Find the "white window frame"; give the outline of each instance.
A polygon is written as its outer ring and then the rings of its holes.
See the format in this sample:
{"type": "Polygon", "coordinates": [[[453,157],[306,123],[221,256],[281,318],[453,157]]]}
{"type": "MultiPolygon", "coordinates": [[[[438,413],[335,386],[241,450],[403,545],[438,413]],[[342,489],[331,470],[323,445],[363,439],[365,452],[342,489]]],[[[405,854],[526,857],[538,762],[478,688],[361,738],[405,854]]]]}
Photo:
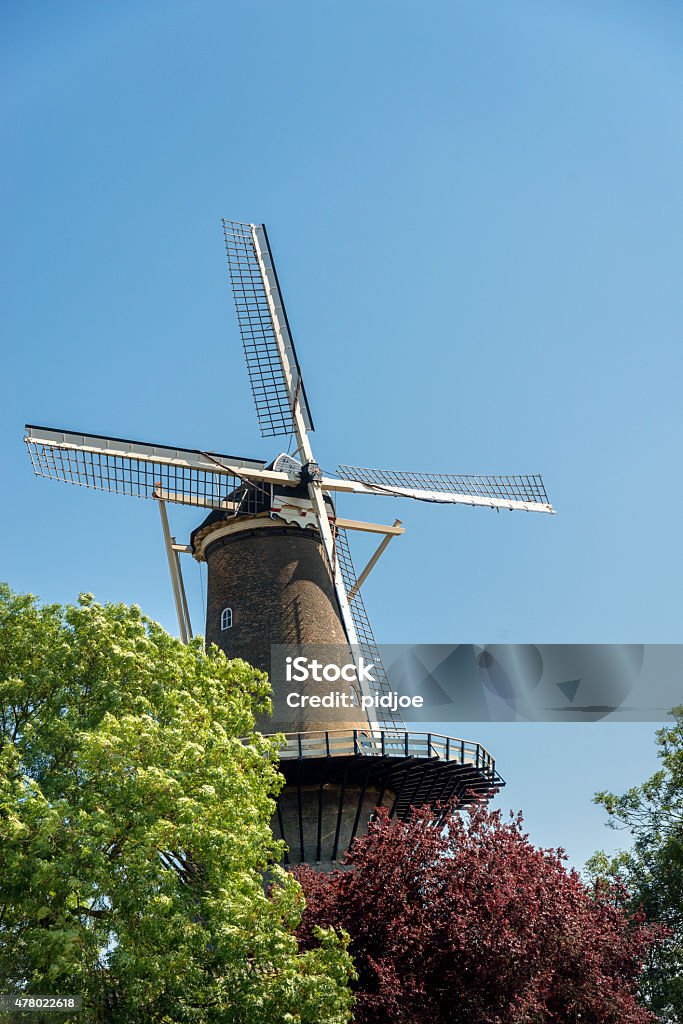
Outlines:
{"type": "Polygon", "coordinates": [[[231,607],[225,607],[221,613],[220,622],[220,627],[222,632],[233,627],[233,611],[231,607]]]}

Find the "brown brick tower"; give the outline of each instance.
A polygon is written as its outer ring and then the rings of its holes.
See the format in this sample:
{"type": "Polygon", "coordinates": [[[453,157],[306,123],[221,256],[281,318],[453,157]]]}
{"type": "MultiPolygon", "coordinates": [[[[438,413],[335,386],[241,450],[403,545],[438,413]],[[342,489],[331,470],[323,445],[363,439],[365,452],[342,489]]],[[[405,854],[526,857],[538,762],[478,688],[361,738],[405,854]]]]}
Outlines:
{"type": "MultiPolygon", "coordinates": [[[[289,707],[286,700],[288,689],[274,672],[271,654],[272,645],[287,645],[287,649],[305,648],[307,656],[330,660],[330,651],[337,653],[340,664],[350,661],[348,644],[332,579],[325,560],[319,533],[311,526],[303,528],[272,516],[267,510],[251,515],[227,516],[214,512],[193,532],[191,540],[195,557],[206,562],[208,568],[206,642],[216,644],[231,658],[240,658],[269,674],[273,688],[273,715],[258,724],[265,733],[297,733],[307,730],[368,729],[368,718],[360,708],[345,714],[338,710],[333,715],[323,708],[302,710],[289,707]]],[[[306,692],[322,694],[330,690],[329,684],[310,682],[306,692]]]]}

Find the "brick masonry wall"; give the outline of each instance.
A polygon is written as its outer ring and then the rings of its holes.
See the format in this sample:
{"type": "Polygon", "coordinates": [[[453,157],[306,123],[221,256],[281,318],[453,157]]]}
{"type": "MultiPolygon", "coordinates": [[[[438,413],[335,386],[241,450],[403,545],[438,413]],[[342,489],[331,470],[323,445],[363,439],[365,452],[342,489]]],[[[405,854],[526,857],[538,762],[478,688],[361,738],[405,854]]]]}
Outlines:
{"type": "MultiPolygon", "coordinates": [[[[339,645],[337,657],[341,663],[349,660],[345,633],[334,588],[318,533],[297,527],[275,525],[244,530],[221,537],[206,546],[205,555],[208,567],[208,585],[206,639],[223,649],[228,657],[238,657],[271,674],[271,644],[319,645],[321,660],[331,661],[329,645],[339,645]],[[227,607],[232,608],[233,626],[221,631],[221,612],[227,607]]],[[[361,710],[291,709],[286,702],[286,694],[292,687],[271,678],[273,689],[273,715],[258,724],[265,733],[348,728],[367,728],[368,723],[361,710]]],[[[325,693],[342,685],[310,682],[306,684],[306,693],[325,693]]],[[[316,657],[315,646],[306,647],[308,657],[316,657]]]]}

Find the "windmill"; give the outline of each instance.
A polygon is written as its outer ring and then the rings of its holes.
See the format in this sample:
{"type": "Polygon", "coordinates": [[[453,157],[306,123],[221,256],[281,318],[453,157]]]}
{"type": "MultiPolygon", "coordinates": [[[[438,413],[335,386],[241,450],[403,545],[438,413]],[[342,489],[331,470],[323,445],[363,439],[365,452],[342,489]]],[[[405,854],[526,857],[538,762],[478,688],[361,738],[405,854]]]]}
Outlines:
{"type": "MultiPolygon", "coordinates": [[[[376,696],[390,690],[361,594],[362,585],[393,537],[404,532],[399,520],[389,526],[338,517],[334,499],[340,495],[392,496],[443,504],[460,504],[504,510],[553,513],[540,475],[482,476],[381,470],[341,465],[333,475],[322,471],[310,443],[314,425],[265,227],[223,220],[230,278],[251,388],[262,436],[293,438],[294,454],[281,453],[271,462],[27,424],[25,439],[36,475],[91,488],[155,500],[159,508],[181,638],[186,642],[192,633],[179,556],[185,552],[208,564],[206,640],[261,668],[272,669],[272,645],[295,645],[343,652],[343,660],[372,662],[375,679],[364,688],[376,696]],[[186,545],[177,543],[170,533],[166,505],[187,505],[208,512],[186,545]],[[349,534],[358,529],[381,537],[378,548],[357,576],[350,555],[349,534]]],[[[479,743],[409,731],[398,712],[379,708],[366,714],[355,707],[344,719],[325,711],[290,709],[283,680],[273,675],[273,718],[264,730],[286,733],[280,762],[287,783],[279,799],[274,826],[289,846],[289,862],[312,862],[324,868],[334,863],[380,805],[392,814],[404,816],[412,805],[485,796],[504,784],[489,753],[479,743]]]]}

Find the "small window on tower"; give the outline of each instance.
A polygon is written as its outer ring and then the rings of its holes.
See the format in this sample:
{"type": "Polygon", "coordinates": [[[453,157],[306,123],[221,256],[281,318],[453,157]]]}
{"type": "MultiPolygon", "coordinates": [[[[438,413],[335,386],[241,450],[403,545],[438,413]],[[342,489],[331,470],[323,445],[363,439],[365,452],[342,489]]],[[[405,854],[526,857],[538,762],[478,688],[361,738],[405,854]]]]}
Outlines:
{"type": "Polygon", "coordinates": [[[221,612],[221,630],[225,630],[231,628],[233,624],[233,613],[231,608],[227,607],[221,612]]]}

